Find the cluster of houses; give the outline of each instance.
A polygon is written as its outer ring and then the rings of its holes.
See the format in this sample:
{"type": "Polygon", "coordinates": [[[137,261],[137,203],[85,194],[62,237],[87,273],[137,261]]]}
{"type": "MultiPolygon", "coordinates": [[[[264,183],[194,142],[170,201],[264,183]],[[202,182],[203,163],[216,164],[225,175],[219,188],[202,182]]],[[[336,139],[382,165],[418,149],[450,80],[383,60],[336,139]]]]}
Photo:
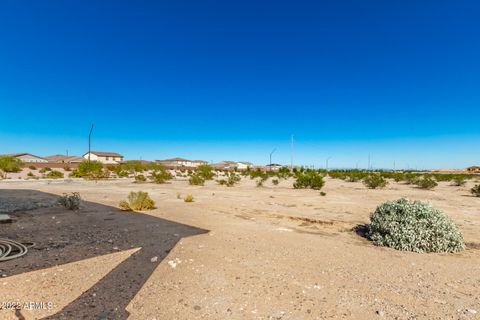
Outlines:
{"type": "MultiPolygon", "coordinates": [[[[6,154],[0,154],[0,156],[12,156],[27,164],[34,164],[37,166],[47,166],[56,167],[68,165],[74,167],[86,159],[98,161],[104,164],[121,164],[124,160],[124,156],[118,153],[112,152],[106,152],[93,151],[85,153],[82,157],[78,156],[60,155],[60,154],[43,157],[38,156],[28,153],[6,154]]],[[[161,164],[170,169],[194,169],[201,165],[209,164],[207,161],[201,160],[191,160],[177,157],[163,160],[155,160],[154,162],[161,164]]],[[[221,162],[210,164],[211,166],[217,169],[228,170],[243,170],[257,168],[253,163],[241,161],[221,161],[221,162]]]]}

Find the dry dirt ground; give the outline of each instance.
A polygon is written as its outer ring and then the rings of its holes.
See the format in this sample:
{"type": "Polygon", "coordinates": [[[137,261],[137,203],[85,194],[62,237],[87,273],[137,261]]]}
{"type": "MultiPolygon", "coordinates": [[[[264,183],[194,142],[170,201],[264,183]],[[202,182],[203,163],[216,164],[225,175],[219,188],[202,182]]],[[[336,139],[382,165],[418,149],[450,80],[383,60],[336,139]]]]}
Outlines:
{"type": "Polygon", "coordinates": [[[0,236],[34,244],[26,256],[0,264],[0,300],[4,307],[0,312],[1,319],[188,319],[478,319],[480,315],[480,199],[469,195],[473,182],[464,187],[455,187],[442,183],[432,192],[393,182],[384,190],[368,190],[360,184],[328,179],[324,190],[327,196],[320,196],[318,191],[292,189],[290,181],[283,181],[276,187],[269,182],[257,189],[254,181],[246,180],[232,188],[217,185],[211,181],[204,186],[189,186],[185,180],[162,185],[132,183],[128,181],[91,182],[77,181],[40,181],[5,181],[0,183],[0,206],[13,211],[11,201],[19,205],[13,215],[15,222],[0,225],[0,236]],[[457,254],[417,254],[374,246],[351,229],[368,222],[370,214],[380,202],[401,197],[429,201],[446,212],[460,227],[469,248],[457,254]],[[117,210],[118,203],[133,190],[148,191],[158,207],[150,212],[130,213],[117,210]],[[77,213],[52,205],[61,193],[79,191],[85,202],[77,213]],[[19,310],[4,310],[9,302],[20,303],[19,310]],[[176,196],[194,195],[195,202],[187,203],[176,196]]]}

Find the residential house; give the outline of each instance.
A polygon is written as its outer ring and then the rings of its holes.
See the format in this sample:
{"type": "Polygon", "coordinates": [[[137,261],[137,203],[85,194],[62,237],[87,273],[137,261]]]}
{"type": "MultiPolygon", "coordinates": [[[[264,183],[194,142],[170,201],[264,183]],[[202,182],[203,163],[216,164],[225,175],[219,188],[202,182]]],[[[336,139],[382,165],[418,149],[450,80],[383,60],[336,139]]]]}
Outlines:
{"type": "Polygon", "coordinates": [[[467,171],[470,173],[480,173],[480,166],[474,166],[467,168],[467,171]]]}
{"type": "Polygon", "coordinates": [[[42,157],[37,156],[29,153],[18,153],[14,154],[0,154],[0,157],[4,156],[8,156],[13,157],[18,159],[24,163],[46,163],[49,161],[48,160],[42,157]]]}
{"type": "Polygon", "coordinates": [[[86,152],[83,156],[84,159],[89,159],[89,154],[90,156],[90,160],[93,160],[98,161],[105,164],[117,164],[121,162],[123,162],[124,156],[118,153],[112,152],[105,152],[91,151],[90,153],[86,152]]]}
{"type": "Polygon", "coordinates": [[[84,158],[77,156],[71,156],[56,154],[58,155],[54,155],[45,157],[50,163],[63,163],[67,164],[80,163],[84,160],[86,160],[84,158]]]}
{"type": "Polygon", "coordinates": [[[207,161],[199,160],[190,160],[178,157],[176,158],[161,160],[156,160],[156,162],[162,164],[167,167],[184,167],[195,168],[199,166],[204,164],[208,164],[208,162],[207,161]]]}
{"type": "Polygon", "coordinates": [[[250,168],[251,169],[253,169],[254,165],[254,164],[250,162],[240,161],[242,162],[237,162],[237,167],[235,167],[239,170],[246,170],[250,168]]]}

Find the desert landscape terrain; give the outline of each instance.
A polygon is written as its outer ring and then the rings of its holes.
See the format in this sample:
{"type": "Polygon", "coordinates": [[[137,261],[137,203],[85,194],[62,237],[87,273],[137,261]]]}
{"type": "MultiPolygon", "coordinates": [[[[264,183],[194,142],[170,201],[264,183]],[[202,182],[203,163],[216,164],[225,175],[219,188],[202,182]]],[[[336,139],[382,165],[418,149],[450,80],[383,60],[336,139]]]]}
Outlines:
{"type": "Polygon", "coordinates": [[[322,197],[316,190],[294,190],[291,179],[282,181],[276,187],[269,182],[258,188],[253,180],[244,179],[235,187],[225,187],[208,180],[204,186],[192,186],[178,179],[165,184],[133,183],[130,178],[96,182],[78,179],[54,180],[4,181],[0,183],[0,206],[13,217],[15,222],[1,225],[3,237],[34,244],[25,256],[1,263],[0,300],[4,302],[42,302],[46,305],[0,310],[2,319],[274,319],[478,319],[480,314],[480,198],[471,196],[469,189],[475,184],[472,180],[462,187],[455,187],[443,182],[434,190],[422,190],[412,186],[393,182],[382,190],[369,190],[361,183],[327,178],[322,197]],[[402,197],[426,201],[443,210],[459,227],[464,237],[467,249],[458,253],[420,254],[376,246],[361,235],[361,225],[369,223],[369,216],[381,202],[402,197]],[[117,207],[130,191],[146,190],[155,202],[156,209],[146,212],[124,212],[117,207]],[[56,204],[59,195],[66,192],[79,192],[83,200],[80,210],[70,211],[56,204]],[[179,195],[193,194],[195,201],[187,204],[179,195]]]}

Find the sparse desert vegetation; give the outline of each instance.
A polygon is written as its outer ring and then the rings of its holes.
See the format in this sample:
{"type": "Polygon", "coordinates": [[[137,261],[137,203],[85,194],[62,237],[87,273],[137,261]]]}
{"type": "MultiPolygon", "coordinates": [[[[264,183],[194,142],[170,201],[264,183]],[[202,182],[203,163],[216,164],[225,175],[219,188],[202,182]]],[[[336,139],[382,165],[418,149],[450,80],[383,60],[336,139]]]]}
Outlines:
{"type": "Polygon", "coordinates": [[[129,193],[127,200],[122,200],[119,205],[121,209],[128,211],[138,211],[153,210],[155,202],[151,198],[147,192],[140,191],[136,192],[133,191],[129,193]]]}

